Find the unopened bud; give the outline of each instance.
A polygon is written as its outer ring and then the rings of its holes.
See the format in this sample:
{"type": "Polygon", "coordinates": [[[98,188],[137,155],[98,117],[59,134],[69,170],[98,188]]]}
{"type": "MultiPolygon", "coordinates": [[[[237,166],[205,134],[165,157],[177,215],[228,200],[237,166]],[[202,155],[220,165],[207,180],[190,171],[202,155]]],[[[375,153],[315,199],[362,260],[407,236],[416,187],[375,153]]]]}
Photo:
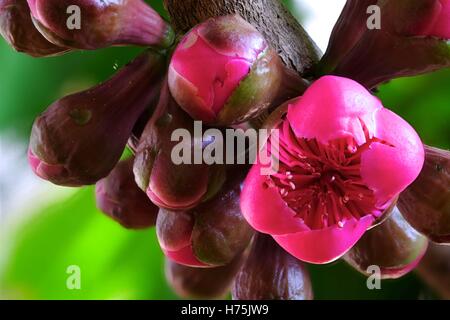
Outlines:
{"type": "Polygon", "coordinates": [[[382,224],[366,232],[358,242],[344,257],[347,262],[357,270],[364,274],[369,275],[369,267],[375,265],[381,268],[381,279],[395,279],[403,276],[415,268],[422,258],[427,248],[428,241],[408,224],[401,215],[396,207],[390,217],[382,224]]]}
{"type": "Polygon", "coordinates": [[[135,229],[147,228],[155,225],[157,214],[160,209],[153,204],[136,184],[134,180],[134,175],[132,170],[133,166],[133,157],[132,158],[119,162],[110,174],[105,178],[96,183],[96,199],[99,209],[126,228],[135,229]]]}
{"type": "Polygon", "coordinates": [[[431,240],[438,243],[450,243],[450,151],[429,147],[425,147],[425,164],[421,173],[414,183],[407,188],[400,196],[398,206],[402,214],[409,223],[417,230],[426,236],[431,240]]]}
{"type": "Polygon", "coordinates": [[[211,268],[193,268],[178,264],[169,259],[166,259],[165,270],[166,277],[169,283],[177,294],[183,298],[210,299],[215,299],[224,298],[229,291],[235,276],[238,271],[243,259],[240,255],[229,264],[221,267],[211,268]]]}
{"type": "Polygon", "coordinates": [[[285,251],[268,235],[258,234],[255,238],[251,250],[247,259],[237,276],[232,291],[233,300],[311,300],[313,297],[312,287],[309,274],[304,263],[295,258],[285,251]]]}
{"type": "Polygon", "coordinates": [[[41,57],[58,55],[68,51],[69,49],[55,45],[44,38],[34,26],[32,20],[30,10],[26,1],[22,0],[0,0],[0,33],[8,43],[12,47],[18,52],[22,52],[34,57],[41,57]]]}
{"type": "Polygon", "coordinates": [[[133,45],[167,47],[173,43],[174,34],[171,28],[160,16],[157,12],[141,0],[106,1],[90,0],[27,0],[30,7],[35,25],[48,40],[57,45],[80,49],[92,50],[117,45],[133,45]]]}
{"type": "Polygon", "coordinates": [[[305,87],[301,80],[286,71],[277,53],[270,48],[266,40],[253,26],[237,15],[231,15],[212,18],[200,24],[192,29],[179,44],[173,55],[169,70],[169,84],[172,95],[181,107],[195,119],[208,123],[222,126],[241,123],[257,116],[276,103],[280,103],[279,96],[284,100],[299,95],[305,87]],[[293,87],[293,91],[284,87],[286,83],[293,87]],[[289,81],[282,81],[287,77],[289,81]]]}
{"type": "Polygon", "coordinates": [[[90,89],[62,98],[51,105],[35,122],[32,130],[29,153],[29,161],[34,171],[37,175],[58,185],[73,186],[90,185],[107,176],[119,160],[130,136],[134,125],[140,116],[159,92],[160,83],[164,70],[164,59],[160,54],[150,51],[146,51],[106,82],[90,89]]]}

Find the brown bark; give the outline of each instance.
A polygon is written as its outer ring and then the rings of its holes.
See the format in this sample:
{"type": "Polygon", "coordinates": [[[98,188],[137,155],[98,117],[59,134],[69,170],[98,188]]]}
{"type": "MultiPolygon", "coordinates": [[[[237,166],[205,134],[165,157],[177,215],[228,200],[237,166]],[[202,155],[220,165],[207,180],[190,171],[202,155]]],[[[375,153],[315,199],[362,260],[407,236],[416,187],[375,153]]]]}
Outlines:
{"type": "Polygon", "coordinates": [[[265,37],[272,47],[276,49],[286,66],[302,75],[308,72],[318,60],[321,54],[319,49],[302,27],[292,15],[279,0],[164,0],[165,6],[169,13],[174,28],[179,32],[186,32],[200,22],[212,17],[230,14],[238,13],[245,19],[259,30],[265,37]]]}

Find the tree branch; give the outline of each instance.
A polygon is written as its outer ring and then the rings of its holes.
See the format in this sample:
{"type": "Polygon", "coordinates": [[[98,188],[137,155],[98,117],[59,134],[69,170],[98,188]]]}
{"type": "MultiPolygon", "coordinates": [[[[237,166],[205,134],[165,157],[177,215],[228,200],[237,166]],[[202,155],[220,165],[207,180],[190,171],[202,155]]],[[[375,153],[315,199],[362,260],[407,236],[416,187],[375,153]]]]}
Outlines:
{"type": "Polygon", "coordinates": [[[230,14],[238,13],[245,19],[259,30],[266,38],[272,47],[276,49],[283,61],[287,67],[296,71],[301,75],[307,73],[317,62],[321,53],[317,46],[293,16],[284,6],[279,0],[164,0],[165,7],[169,13],[174,28],[179,32],[186,32],[197,24],[212,17],[230,14]]]}

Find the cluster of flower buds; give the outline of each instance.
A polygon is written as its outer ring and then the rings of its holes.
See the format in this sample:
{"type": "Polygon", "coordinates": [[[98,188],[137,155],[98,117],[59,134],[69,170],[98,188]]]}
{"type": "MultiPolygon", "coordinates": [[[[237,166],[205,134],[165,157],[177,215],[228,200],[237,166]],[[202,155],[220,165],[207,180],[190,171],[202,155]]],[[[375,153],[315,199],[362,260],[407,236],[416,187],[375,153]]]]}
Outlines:
{"type": "Polygon", "coordinates": [[[373,88],[382,83],[398,77],[410,76],[429,72],[450,66],[450,49],[446,40],[450,40],[450,0],[348,0],[346,5],[333,31],[327,51],[319,64],[318,73],[331,73],[353,79],[369,88],[373,88]],[[373,16],[369,17],[368,12],[372,12],[373,16]],[[373,11],[367,10],[374,7],[373,11]]]}
{"type": "MultiPolygon", "coordinates": [[[[96,185],[96,198],[99,209],[126,228],[139,229],[155,226],[160,246],[166,257],[166,276],[175,291],[183,297],[212,298],[223,297],[231,288],[233,299],[313,299],[312,287],[305,263],[324,264],[342,258],[363,274],[370,265],[379,265],[383,278],[397,278],[414,269],[425,254],[429,240],[442,243],[450,243],[450,156],[448,151],[423,146],[419,136],[407,122],[386,108],[367,90],[391,78],[432,71],[450,65],[450,52],[444,39],[449,39],[449,0],[349,0],[334,30],[328,50],[317,68],[319,74],[307,81],[284,66],[279,56],[257,29],[238,15],[216,17],[199,24],[177,41],[170,25],[141,0],[106,1],[88,0],[0,0],[0,32],[16,50],[35,56],[55,55],[73,49],[95,49],[116,45],[137,45],[164,48],[163,52],[148,49],[106,82],[54,102],[34,123],[28,155],[31,167],[38,176],[59,185],[68,186],[96,185]],[[196,158],[215,143],[216,136],[207,132],[196,135],[196,121],[201,121],[220,134],[227,129],[260,127],[270,132],[265,138],[259,137],[259,152],[254,166],[205,162],[196,158]],[[367,30],[367,8],[370,4],[381,7],[382,30],[367,30]],[[134,155],[119,162],[128,141],[134,155]],[[274,160],[269,167],[262,160],[262,156],[274,160]],[[173,52],[168,64],[165,52],[173,52]]],[[[426,277],[431,284],[437,282],[429,270],[434,268],[432,245],[422,265],[426,277]]],[[[247,155],[251,147],[247,146],[242,154],[247,155]]]]}
{"type": "Polygon", "coordinates": [[[209,200],[190,210],[182,211],[173,211],[161,209],[158,215],[156,228],[160,245],[167,256],[178,263],[189,266],[206,267],[223,266],[230,263],[246,249],[253,235],[253,230],[248,224],[241,213],[240,202],[241,185],[245,175],[245,171],[234,168],[227,172],[227,179],[223,186],[217,194],[209,200]]]}

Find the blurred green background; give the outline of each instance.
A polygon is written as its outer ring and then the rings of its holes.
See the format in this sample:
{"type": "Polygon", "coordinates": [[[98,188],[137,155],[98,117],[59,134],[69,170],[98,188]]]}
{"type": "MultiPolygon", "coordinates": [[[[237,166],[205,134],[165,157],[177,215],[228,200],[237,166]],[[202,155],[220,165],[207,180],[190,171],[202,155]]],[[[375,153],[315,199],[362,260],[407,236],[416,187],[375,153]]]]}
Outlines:
{"type": "MultiPolygon", "coordinates": [[[[0,132],[2,161],[0,191],[2,212],[0,223],[0,298],[39,299],[173,299],[177,297],[167,285],[164,276],[162,254],[157,244],[154,231],[129,231],[120,227],[96,210],[92,187],[75,190],[54,187],[33,177],[26,164],[26,151],[28,135],[34,118],[56,99],[67,93],[84,89],[107,78],[136,55],[142,49],[130,48],[113,48],[92,52],[74,52],[61,57],[42,59],[35,59],[14,52],[0,39],[0,132]],[[67,269],[72,264],[81,268],[81,290],[68,290],[66,286],[67,269]]],[[[385,106],[391,108],[410,122],[420,134],[425,143],[444,148],[450,148],[450,69],[423,76],[396,80],[380,88],[379,95],[385,106]]],[[[413,299],[434,297],[413,273],[400,280],[382,282],[382,290],[369,291],[366,286],[366,279],[341,262],[332,265],[311,267],[315,296],[319,299],[413,299]]],[[[158,10],[162,10],[161,0],[147,1],[158,10]]],[[[299,17],[308,13],[294,12],[299,17]]],[[[296,10],[288,0],[291,9],[296,10]]]]}

